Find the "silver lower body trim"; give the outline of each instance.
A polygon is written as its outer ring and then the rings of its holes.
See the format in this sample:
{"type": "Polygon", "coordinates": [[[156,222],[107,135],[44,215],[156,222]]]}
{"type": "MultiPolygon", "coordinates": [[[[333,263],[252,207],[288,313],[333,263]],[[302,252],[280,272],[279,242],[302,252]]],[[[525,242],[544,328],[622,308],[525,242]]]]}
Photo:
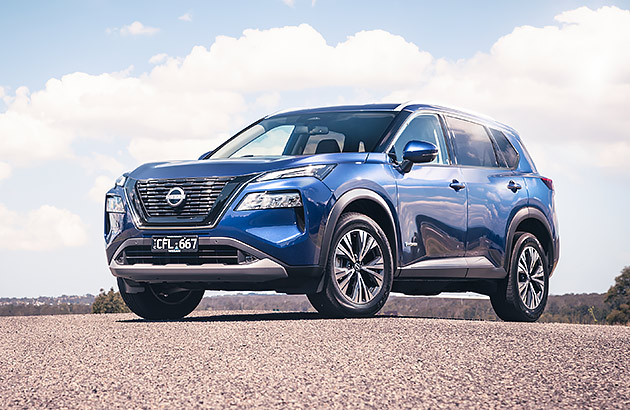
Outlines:
{"type": "Polygon", "coordinates": [[[507,274],[505,270],[501,267],[496,267],[484,256],[470,256],[466,257],[460,257],[429,259],[417,262],[401,268],[400,278],[420,278],[425,277],[448,278],[495,279],[504,278],[507,274]]]}
{"type": "Polygon", "coordinates": [[[262,252],[237,240],[229,238],[215,238],[199,237],[199,245],[229,245],[255,256],[259,259],[253,262],[235,265],[219,264],[188,265],[184,264],[168,264],[164,265],[142,264],[126,265],[117,263],[117,258],[126,247],[137,245],[150,245],[153,239],[149,238],[128,239],[119,247],[111,261],[109,268],[114,276],[133,280],[133,281],[154,283],[169,282],[264,282],[288,277],[286,270],[281,264],[262,252]]]}

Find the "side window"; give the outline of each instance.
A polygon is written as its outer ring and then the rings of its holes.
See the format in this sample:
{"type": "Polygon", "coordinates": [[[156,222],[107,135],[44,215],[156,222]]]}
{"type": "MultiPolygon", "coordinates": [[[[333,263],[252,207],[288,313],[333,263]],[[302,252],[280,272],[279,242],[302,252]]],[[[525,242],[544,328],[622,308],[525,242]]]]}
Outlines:
{"type": "Polygon", "coordinates": [[[393,148],[396,155],[396,160],[399,162],[403,160],[403,150],[407,143],[414,140],[430,142],[438,148],[438,156],[430,163],[448,164],[448,156],[441,126],[438,118],[434,115],[420,115],[413,119],[406,127],[400,135],[393,148]]]}
{"type": "Polygon", "coordinates": [[[502,160],[503,164],[502,165],[508,168],[514,168],[518,165],[519,159],[519,154],[509,141],[505,135],[500,131],[490,128],[490,131],[493,137],[497,147],[498,153],[502,160]]]}
{"type": "Polygon", "coordinates": [[[492,142],[484,126],[471,122],[450,117],[447,117],[447,123],[453,137],[453,149],[457,164],[470,166],[491,167],[497,167],[499,166],[492,142]]]}

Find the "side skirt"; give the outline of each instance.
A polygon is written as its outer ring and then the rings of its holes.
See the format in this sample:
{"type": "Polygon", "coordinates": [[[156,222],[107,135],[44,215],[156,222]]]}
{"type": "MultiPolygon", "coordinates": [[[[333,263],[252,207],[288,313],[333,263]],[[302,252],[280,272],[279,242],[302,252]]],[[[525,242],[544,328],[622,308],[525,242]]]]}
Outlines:
{"type": "Polygon", "coordinates": [[[485,256],[471,256],[467,257],[444,258],[423,260],[401,268],[398,278],[402,279],[415,278],[432,278],[487,279],[500,279],[506,277],[507,273],[503,267],[495,267],[485,256]]]}

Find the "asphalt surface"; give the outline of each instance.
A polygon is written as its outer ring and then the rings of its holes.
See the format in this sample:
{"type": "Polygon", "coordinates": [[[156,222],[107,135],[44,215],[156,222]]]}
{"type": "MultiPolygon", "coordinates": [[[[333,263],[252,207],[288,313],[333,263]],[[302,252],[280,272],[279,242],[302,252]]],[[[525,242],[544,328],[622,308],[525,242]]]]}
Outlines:
{"type": "Polygon", "coordinates": [[[198,312],[194,318],[170,322],[144,322],[131,314],[18,317],[0,317],[0,408],[331,408],[630,408],[630,327],[547,324],[525,324],[390,317],[344,320],[324,320],[312,313],[198,312]]]}

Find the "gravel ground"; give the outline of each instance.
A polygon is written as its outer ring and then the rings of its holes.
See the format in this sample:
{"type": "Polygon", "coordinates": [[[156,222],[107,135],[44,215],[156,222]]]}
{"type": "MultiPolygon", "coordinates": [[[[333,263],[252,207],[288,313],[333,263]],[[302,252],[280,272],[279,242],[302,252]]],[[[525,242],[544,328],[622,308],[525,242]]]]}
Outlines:
{"type": "Polygon", "coordinates": [[[551,324],[525,324],[380,316],[372,319],[321,320],[315,313],[197,312],[193,318],[170,322],[144,322],[131,314],[21,317],[0,317],[0,408],[301,408],[619,408],[630,409],[630,327],[551,324]]]}

